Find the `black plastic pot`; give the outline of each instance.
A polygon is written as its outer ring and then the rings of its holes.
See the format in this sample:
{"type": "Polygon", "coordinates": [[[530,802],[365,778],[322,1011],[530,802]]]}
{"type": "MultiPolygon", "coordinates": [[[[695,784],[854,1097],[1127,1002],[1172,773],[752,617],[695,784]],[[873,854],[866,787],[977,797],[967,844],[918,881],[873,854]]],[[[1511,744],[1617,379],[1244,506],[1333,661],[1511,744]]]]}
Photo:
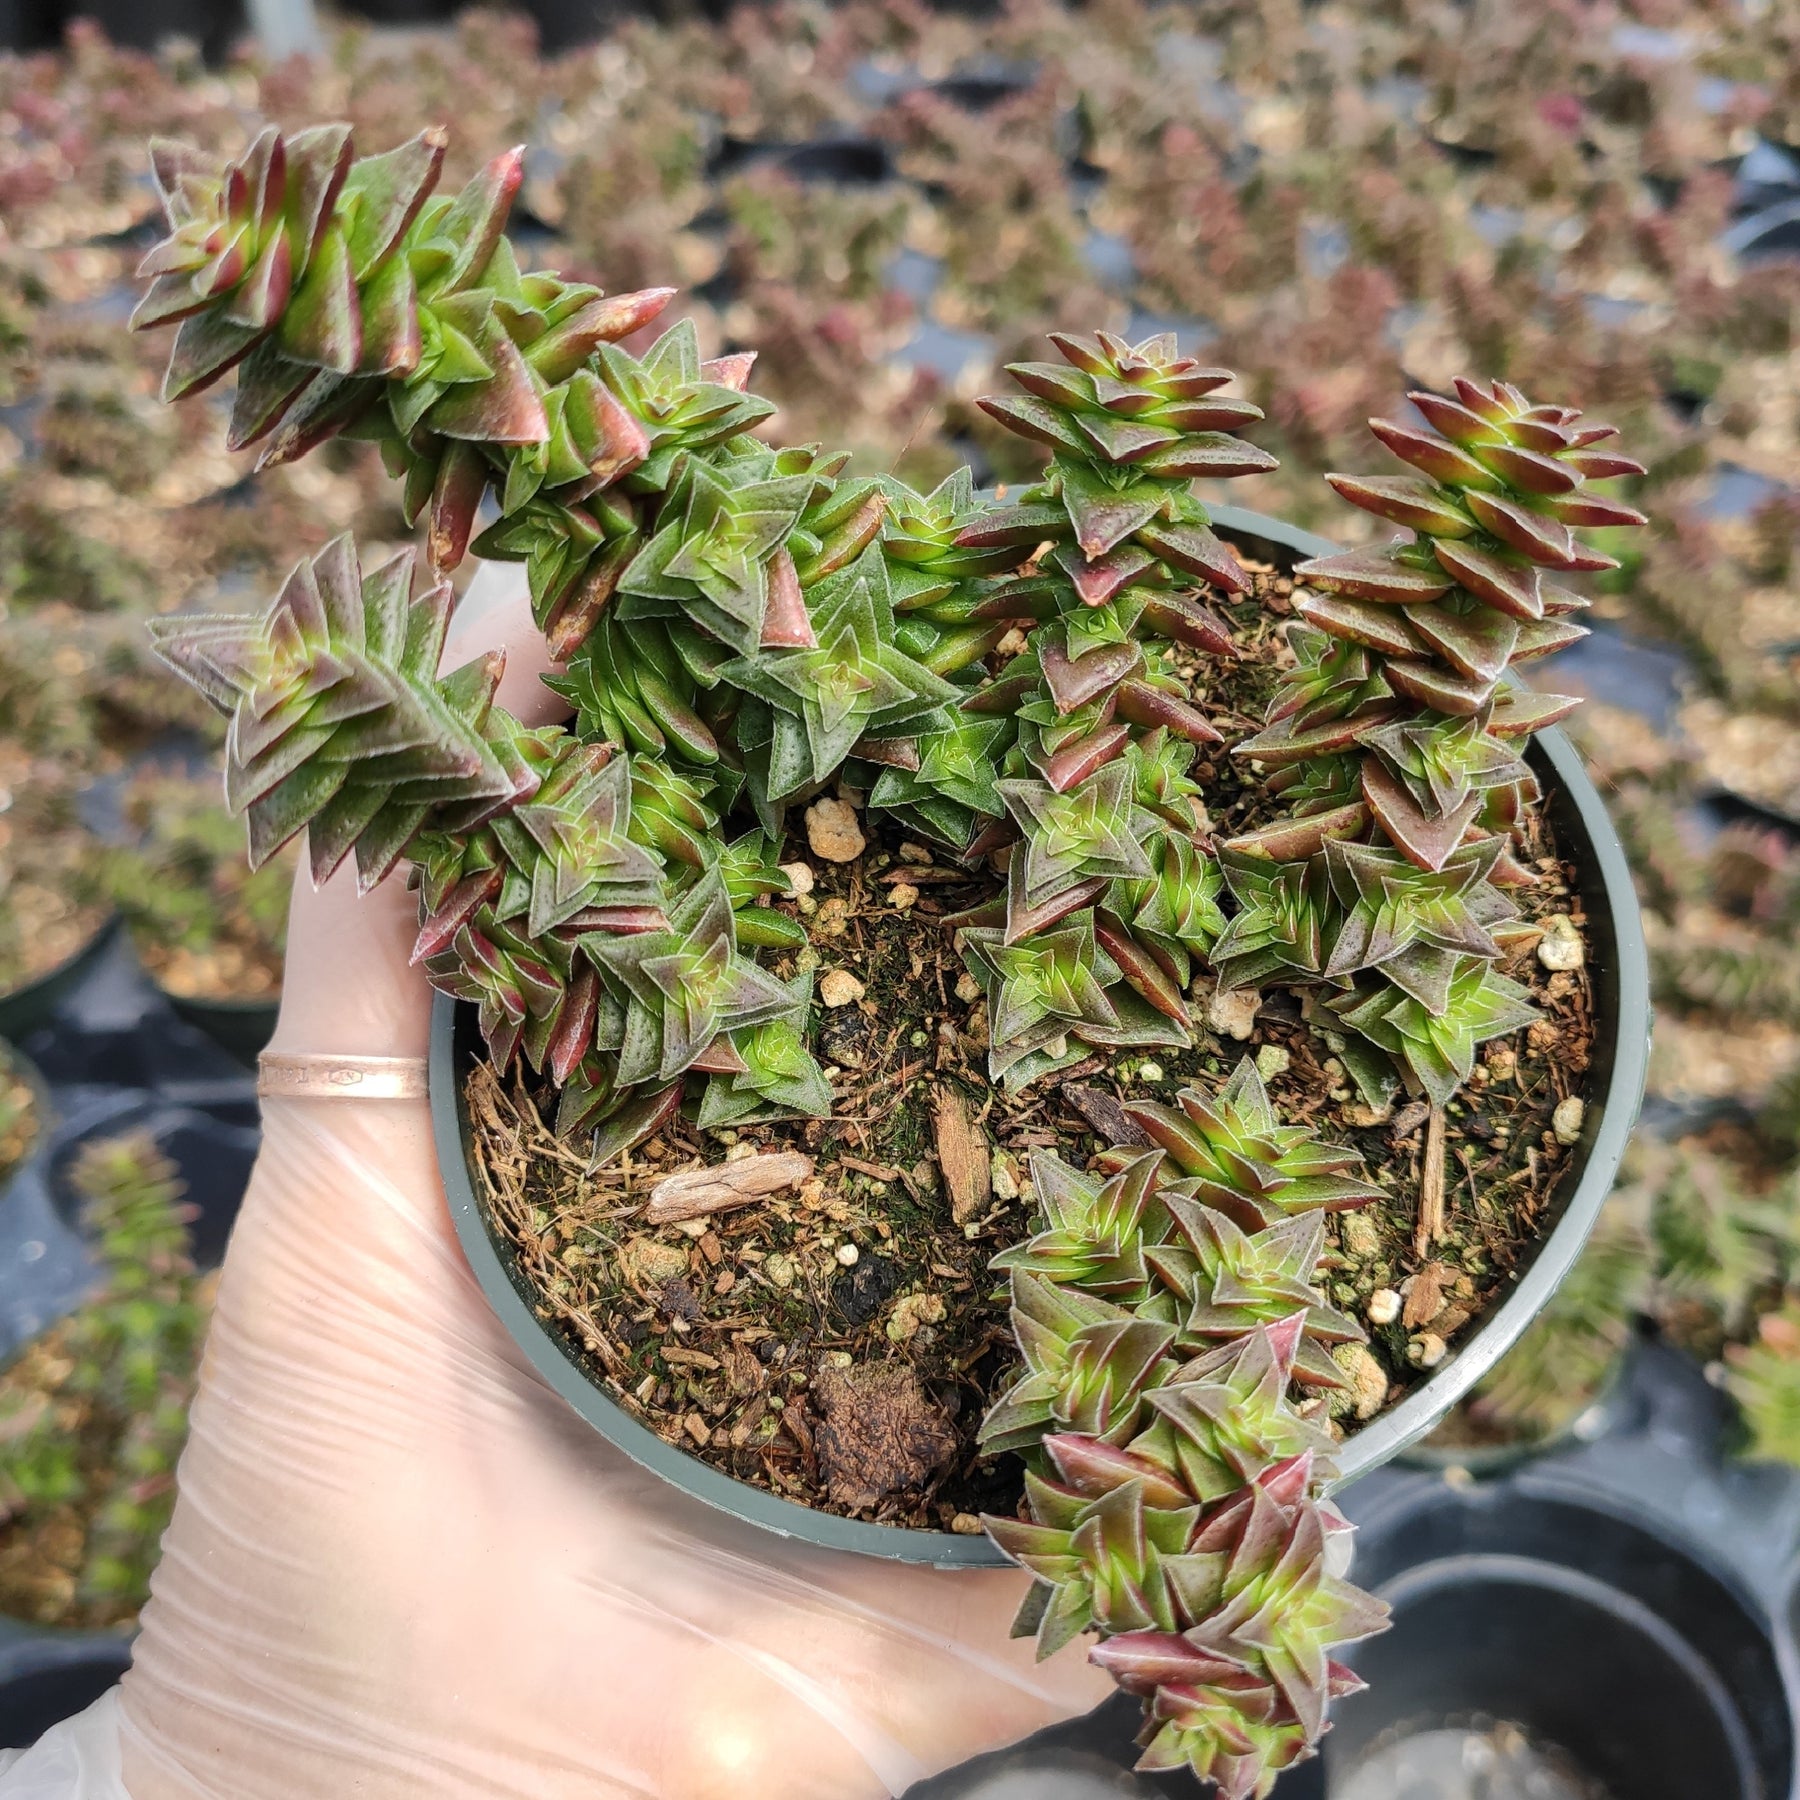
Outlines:
{"type": "Polygon", "coordinates": [[[0,1618],[0,1749],[31,1746],[47,1729],[81,1711],[119,1681],[130,1661],[130,1640],[115,1633],[63,1631],[28,1626],[0,1618]]]}
{"type": "MultiPolygon", "coordinates": [[[[1648,968],[1639,912],[1624,854],[1599,797],[1566,737],[1554,730],[1541,733],[1532,751],[1559,838],[1580,870],[1595,994],[1596,1038],[1583,1137],[1571,1157],[1556,1219],[1507,1295],[1440,1368],[1396,1405],[1349,1438],[1338,1458],[1345,1484],[1380,1466],[1422,1435],[1497,1362],[1549,1299],[1578,1254],[1610,1189],[1642,1099],[1650,1031],[1648,968]]],[[[490,1231],[470,1170],[462,1078],[481,1048],[474,1009],[440,995],[434,1005],[430,1066],[431,1099],[439,1160],[455,1225],[472,1269],[500,1318],[540,1374],[591,1425],[637,1461],[690,1494],[750,1522],[827,1547],[940,1566],[991,1566],[1004,1560],[985,1538],[894,1528],[824,1514],[736,1481],[668,1443],[634,1419],[591,1379],[577,1351],[536,1315],[509,1256],[490,1231]]],[[[1268,517],[1234,508],[1216,508],[1219,529],[1269,559],[1289,563],[1334,549],[1328,541],[1268,517]]]]}
{"type": "Polygon", "coordinates": [[[279,1011],[279,1000],[210,1000],[180,996],[158,988],[177,1015],[198,1028],[246,1068],[255,1068],[258,1056],[273,1035],[279,1011]]]}
{"type": "Polygon", "coordinates": [[[64,998],[75,990],[105,955],[119,929],[119,921],[114,917],[107,919],[88,942],[67,959],[26,984],[0,993],[0,1035],[16,1042],[48,1022],[64,998]]]}

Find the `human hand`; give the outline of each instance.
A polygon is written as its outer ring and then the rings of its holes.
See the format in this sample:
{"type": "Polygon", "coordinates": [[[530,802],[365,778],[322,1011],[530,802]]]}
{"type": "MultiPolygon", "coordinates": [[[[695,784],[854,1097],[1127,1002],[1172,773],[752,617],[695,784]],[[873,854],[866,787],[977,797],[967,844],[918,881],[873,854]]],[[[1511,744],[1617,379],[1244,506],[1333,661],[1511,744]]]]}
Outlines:
{"type": "MultiPolygon", "coordinates": [[[[853,1800],[897,1792],[917,1778],[1100,1701],[1111,1684],[1074,1654],[1034,1667],[1031,1644],[1006,1637],[1025,1579],[1011,1571],[937,1571],[811,1549],[728,1519],[649,1476],[588,1430],[532,1372],[495,1320],[461,1256],[449,1217],[424,1100],[268,1099],[262,1151],[226,1259],[173,1517],[123,1697],[123,1773],[132,1800],[581,1799],[622,1794],[668,1800],[853,1800]]],[[[416,928],[415,900],[393,881],[360,901],[345,874],[315,893],[302,873],[294,897],[281,1021],[271,1048],[298,1053],[424,1056],[430,991],[407,959],[416,928]]],[[[520,579],[485,569],[455,620],[446,667],[500,644],[510,653],[499,702],[532,724],[558,715],[520,579]]]]}

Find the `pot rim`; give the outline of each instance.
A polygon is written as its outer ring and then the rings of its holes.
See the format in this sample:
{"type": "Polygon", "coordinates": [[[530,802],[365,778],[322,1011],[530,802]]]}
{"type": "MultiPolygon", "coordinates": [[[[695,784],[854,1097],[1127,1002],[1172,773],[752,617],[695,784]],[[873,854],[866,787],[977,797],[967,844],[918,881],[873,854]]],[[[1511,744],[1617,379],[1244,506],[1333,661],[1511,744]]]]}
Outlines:
{"type": "MultiPolygon", "coordinates": [[[[1647,953],[1636,895],[1622,845],[1577,752],[1560,729],[1537,733],[1533,750],[1555,779],[1585,841],[1594,898],[1614,940],[1597,966],[1597,987],[1609,991],[1615,1018],[1607,1067],[1588,1096],[1584,1158],[1559,1212],[1511,1287],[1454,1355],[1409,1394],[1346,1440],[1338,1457],[1338,1488],[1384,1464],[1423,1435],[1496,1364],[1543,1308],[1579,1254],[1607,1197],[1637,1117],[1647,1072],[1651,1012],[1647,953]]],[[[467,1158],[467,1118],[458,1077],[474,1036],[474,1009],[439,992],[433,1002],[429,1065],[433,1131],[452,1219],[471,1269],[501,1321],[542,1378],[585,1420],[625,1454],[694,1498],[765,1529],[827,1548],[943,1567],[1010,1566],[987,1537],[894,1527],[823,1513],[737,1480],[669,1443],[633,1417],[586,1374],[560,1335],[539,1319],[520,1289],[479,1205],[467,1158]]],[[[1272,517],[1237,507],[1209,507],[1215,527],[1307,557],[1333,554],[1340,546],[1272,517]]]]}

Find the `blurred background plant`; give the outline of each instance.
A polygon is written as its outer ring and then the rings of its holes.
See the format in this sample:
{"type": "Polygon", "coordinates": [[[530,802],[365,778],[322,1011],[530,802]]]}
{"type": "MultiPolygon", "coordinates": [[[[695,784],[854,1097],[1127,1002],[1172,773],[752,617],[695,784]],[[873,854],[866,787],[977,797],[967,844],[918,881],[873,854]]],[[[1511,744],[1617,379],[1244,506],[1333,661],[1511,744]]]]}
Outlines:
{"type": "Polygon", "coordinates": [[[129,1626],[135,1622],[173,1502],[175,1465],[184,1439],[212,1282],[195,1274],[189,1251],[188,1216],[174,1167],[147,1135],[96,1141],[84,1149],[69,1172],[101,1270],[95,1293],[82,1307],[30,1343],[0,1378],[0,1612],[46,1625],[129,1626]]]}
{"type": "Polygon", "coordinates": [[[271,1000],[279,995],[287,913],[299,847],[293,845],[253,872],[246,863],[241,831],[222,805],[219,778],[154,767],[137,772],[122,791],[121,812],[132,839],[107,848],[103,860],[105,887],[129,928],[138,958],[160,987],[176,996],[209,1000],[271,1000]]]}
{"type": "Polygon", "coordinates": [[[1366,466],[1365,421],[1466,368],[1569,399],[1614,421],[1650,471],[1633,496],[1659,523],[1605,547],[1625,560],[1592,613],[1596,637],[1532,672],[1538,685],[1590,697],[1574,725],[1626,837],[1647,909],[1658,1004],[1650,1103],[1634,1170],[1576,1282],[1486,1395],[1491,1430],[1544,1436],[1569,1421],[1563,1386],[1592,1392],[1638,1317],[1652,1318],[1708,1364],[1745,1405],[1749,1448],[1800,1461],[1800,1300],[1791,1293],[1800,1100],[1800,226],[1800,47],[1790,6],[1720,10],[1696,0],[1327,0],[1095,0],[1080,9],[1034,0],[960,13],[902,0],[782,1],[618,22],[598,44],[543,57],[529,16],[478,10],[426,32],[327,18],[324,53],[275,61],[246,46],[207,65],[190,47],[128,53],[81,25],[55,51],[0,61],[0,995],[80,944],[119,896],[145,954],[274,968],[279,880],[249,885],[163,770],[215,744],[214,715],[148,661],[146,617],[257,604],[295,561],[351,528],[372,565],[397,548],[395,515],[370,447],[343,440],[262,476],[222,446],[230,389],[158,406],[160,341],[126,333],[134,266],[158,232],[145,140],[158,133],[236,152],[259,123],[344,118],[371,151],[448,122],[447,189],[498,142],[529,147],[513,229],[523,261],[620,290],[672,282],[708,356],[755,344],[781,436],[854,445],[853,474],[898,473],[925,489],[964,458],[993,483],[1034,478],[1043,458],[973,405],[1008,359],[1045,359],[1047,328],[1173,329],[1269,414],[1255,434],[1282,466],[1203,497],[1279,513],[1350,542],[1380,526],[1330,496],[1322,471],[1366,466]]]}

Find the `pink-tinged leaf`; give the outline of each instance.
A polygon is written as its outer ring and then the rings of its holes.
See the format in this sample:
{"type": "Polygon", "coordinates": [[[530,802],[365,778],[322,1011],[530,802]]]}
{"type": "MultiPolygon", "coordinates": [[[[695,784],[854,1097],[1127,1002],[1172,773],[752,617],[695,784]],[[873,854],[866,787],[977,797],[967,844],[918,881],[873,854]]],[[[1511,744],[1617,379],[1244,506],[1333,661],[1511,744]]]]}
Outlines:
{"type": "Polygon", "coordinates": [[[1279,862],[1298,861],[1318,853],[1329,839],[1357,837],[1365,828],[1370,818],[1368,806],[1355,802],[1318,814],[1281,820],[1225,841],[1224,848],[1264,856],[1279,862]]]}
{"type": "Polygon", "coordinates": [[[1120,717],[1147,729],[1163,727],[1195,744],[1213,744],[1223,742],[1223,737],[1205,716],[1187,701],[1139,679],[1130,679],[1121,683],[1117,691],[1116,709],[1120,717]]]}
{"type": "Polygon", "coordinates": [[[1401,853],[1422,870],[1440,871],[1461,841],[1480,810],[1481,794],[1471,791],[1451,810],[1435,818],[1423,812],[1407,787],[1375,756],[1368,756],[1362,764],[1361,775],[1364,796],[1375,819],[1401,853]]]}
{"type": "Polygon", "coordinates": [[[1069,577],[1081,602],[1090,608],[1104,605],[1154,566],[1154,558],[1136,543],[1123,543],[1099,558],[1086,558],[1077,546],[1065,544],[1058,547],[1052,559],[1069,577]]]}
{"type": "MultiPolygon", "coordinates": [[[[754,351],[740,351],[702,362],[701,373],[705,379],[738,392],[745,392],[758,354],[754,351]]],[[[658,294],[665,290],[647,290],[658,294]]]]}
{"type": "MultiPolygon", "coordinates": [[[[1359,643],[1390,656],[1418,656],[1425,648],[1407,622],[1407,614],[1391,605],[1366,601],[1345,594],[1296,591],[1292,599],[1294,613],[1336,637],[1359,643]]],[[[1425,607],[1419,611],[1436,611],[1437,607],[1425,607]]]]}
{"type": "Polygon", "coordinates": [[[1583,492],[1570,495],[1566,498],[1547,501],[1545,506],[1562,522],[1570,526],[1589,527],[1638,527],[1648,523],[1647,515],[1624,503],[1603,496],[1583,492]]]}
{"type": "Polygon", "coordinates": [[[158,274],[130,316],[129,325],[132,330],[148,330],[179,321],[207,310],[211,304],[207,297],[197,292],[188,273],[158,274]]]}
{"type": "Polygon", "coordinates": [[[1169,977],[1159,963],[1126,932],[1096,918],[1095,938],[1118,965],[1125,980],[1149,1005],[1184,1028],[1190,1027],[1192,1021],[1180,989],[1169,977]]]}
{"type": "MultiPolygon", "coordinates": [[[[1035,904],[1026,904],[1022,899],[1016,882],[1009,888],[1004,941],[1011,946],[1048,929],[1063,918],[1090,905],[1105,891],[1109,883],[1104,877],[1080,881],[1067,890],[1035,904]]],[[[966,854],[973,856],[973,845],[966,854]]]]}
{"type": "Polygon", "coordinates": [[[1279,466],[1273,455],[1254,445],[1224,433],[1206,433],[1185,437],[1173,446],[1135,459],[1134,466],[1164,478],[1181,479],[1228,478],[1271,472],[1279,466]]]}
{"type": "Polygon", "coordinates": [[[265,125],[239,160],[246,186],[249,217],[259,237],[270,229],[278,219],[286,184],[286,163],[285,148],[278,130],[265,125]]]}
{"type": "Polygon", "coordinates": [[[442,128],[432,127],[389,152],[357,159],[346,174],[342,192],[350,222],[349,245],[355,279],[360,282],[392,255],[438,182],[448,135],[442,128]]]}
{"type": "Polygon", "coordinates": [[[374,402],[382,384],[372,379],[349,380],[321,370],[313,383],[291,404],[281,423],[257,459],[257,471],[289,463],[334,436],[366,412],[374,402]]]}
{"type": "Polygon", "coordinates": [[[1203,579],[1230,593],[1248,592],[1251,581],[1233,552],[1208,527],[1196,524],[1172,524],[1154,520],[1139,529],[1136,540],[1168,564],[1203,579]]]}
{"type": "Polygon", "coordinates": [[[1521,628],[1520,621],[1501,611],[1476,603],[1466,612],[1441,604],[1407,610],[1406,617],[1421,638],[1468,680],[1487,685],[1498,680],[1513,655],[1521,628]]]}
{"type": "Polygon", "coordinates": [[[427,555],[433,571],[448,572],[459,566],[466,552],[477,510],[487,489],[490,470],[485,458],[473,444],[454,440],[448,443],[440,460],[433,490],[427,537],[427,555]]]}
{"type": "Polygon", "coordinates": [[[971,714],[1011,716],[1024,701],[1035,692],[1038,684],[1038,674],[1034,672],[1017,674],[1003,673],[985,686],[978,689],[961,703],[960,710],[971,714]]]}
{"type": "Polygon", "coordinates": [[[851,751],[852,757],[909,773],[916,773],[922,765],[918,739],[914,736],[880,738],[868,737],[860,738],[851,751]]]}
{"type": "Polygon", "coordinates": [[[1464,537],[1475,533],[1476,523],[1434,483],[1415,477],[1398,476],[1362,478],[1328,472],[1325,479],[1340,496],[1365,511],[1428,536],[1464,537]]]}
{"type": "Polygon", "coordinates": [[[1067,792],[1123,752],[1132,735],[1128,725],[1114,723],[1100,727],[1081,738],[1061,746],[1051,755],[1033,763],[1042,777],[1056,792],[1067,792]]]}
{"type": "Polygon", "coordinates": [[[556,1085],[565,1085],[594,1042],[600,987],[598,972],[589,963],[579,962],[563,1001],[560,1014],[547,1046],[546,1064],[556,1085]]]}
{"type": "Polygon", "coordinates": [[[503,445],[526,445],[544,442],[550,433],[541,398],[521,353],[504,334],[496,330],[482,348],[496,372],[491,380],[456,384],[434,403],[426,416],[426,426],[446,436],[503,445]]]}
{"type": "Polygon", "coordinates": [[[419,319],[417,287],[408,258],[402,255],[389,259],[366,285],[360,296],[363,337],[362,371],[385,376],[405,376],[416,370],[422,355],[422,331],[419,319]]]}
{"type": "Polygon", "coordinates": [[[148,146],[152,176],[172,224],[182,223],[175,210],[180,183],[183,179],[218,180],[224,168],[220,160],[183,141],[153,136],[148,146]]]}
{"type": "Polygon", "coordinates": [[[361,314],[346,241],[340,230],[327,230],[295,289],[279,325],[276,340],[283,354],[292,360],[346,375],[356,372],[362,355],[361,314]]]}
{"type": "Polygon", "coordinates": [[[363,832],[374,822],[387,798],[381,788],[353,788],[346,785],[309,821],[306,834],[310,874],[315,887],[323,885],[343,864],[363,832]]]}
{"type": "Polygon", "coordinates": [[[467,184],[438,225],[436,235],[458,246],[455,259],[433,291],[451,294],[475,285],[482,276],[503,232],[510,209],[523,177],[524,146],[517,146],[497,156],[467,184]]]}
{"type": "Polygon", "coordinates": [[[590,473],[604,486],[639,467],[651,452],[651,439],[645,427],[603,383],[596,381],[591,391],[592,416],[599,440],[599,448],[589,459],[590,473]]]}
{"type": "Polygon", "coordinates": [[[295,255],[294,276],[300,276],[316,254],[352,162],[353,150],[350,127],[341,123],[310,128],[287,137],[286,146],[289,173],[285,199],[287,228],[295,255]]]}
{"type": "MultiPolygon", "coordinates": [[[[1073,370],[1053,364],[1035,363],[1007,364],[1006,371],[1018,385],[1037,398],[1065,408],[1083,408],[1094,404],[1092,382],[1073,370]]],[[[1155,405],[1157,395],[1144,389],[1145,402],[1150,405],[1155,405]]]]}
{"type": "Polygon", "coordinates": [[[1047,636],[1038,653],[1044,678],[1059,713],[1066,715],[1114,687],[1143,665],[1143,652],[1135,643],[1102,645],[1071,661],[1061,645],[1047,636]]]}
{"type": "Polygon", "coordinates": [[[1518,417],[1506,428],[1509,436],[1520,449],[1555,458],[1566,452],[1571,445],[1571,436],[1566,430],[1547,422],[1518,417]]]}
{"type": "Polygon", "coordinates": [[[1343,552],[1299,563],[1294,570],[1295,578],[1363,598],[1398,605],[1416,604],[1433,600],[1449,590],[1452,582],[1437,572],[1397,560],[1398,546],[1384,549],[1343,552]]]}
{"type": "Polygon", "coordinates": [[[1505,440],[1495,425],[1454,401],[1423,391],[1411,391],[1407,397],[1433,428],[1453,443],[1461,446],[1497,444],[1505,440]]]}
{"type": "Polygon", "coordinates": [[[459,929],[472,918],[478,908],[499,893],[504,877],[503,869],[495,868],[466,877],[452,887],[436,910],[423,919],[408,962],[415,965],[449,947],[459,929]]]}
{"type": "Polygon", "coordinates": [[[1545,581],[1541,586],[1544,615],[1552,617],[1589,609],[1593,603],[1587,596],[1545,581]]]}
{"type": "Polygon", "coordinates": [[[210,300],[228,293],[235,288],[248,271],[249,250],[246,231],[238,231],[232,235],[219,251],[205,264],[194,272],[190,279],[195,290],[210,300]]]}
{"type": "Polygon", "coordinates": [[[1520,624],[1518,640],[1512,653],[1512,661],[1515,665],[1557,652],[1590,635],[1589,629],[1562,618],[1547,618],[1542,621],[1520,624]]]}
{"type": "Polygon", "coordinates": [[[1156,594],[1145,603],[1140,619],[1152,630],[1168,638],[1204,650],[1213,655],[1234,657],[1238,655],[1237,646],[1225,624],[1192,594],[1177,592],[1156,594]]]}
{"type": "Polygon", "coordinates": [[[1496,381],[1485,386],[1477,380],[1462,375],[1452,378],[1458,400],[1471,412],[1480,418],[1501,425],[1510,424],[1515,413],[1525,406],[1524,396],[1496,381]]]}
{"type": "Polygon", "coordinates": [[[1261,408],[1244,399],[1217,397],[1164,405],[1157,416],[1165,422],[1183,431],[1234,432],[1246,425],[1260,421],[1265,416],[1261,408]]]}
{"type": "Polygon", "coordinates": [[[1560,460],[1586,480],[1599,480],[1622,476],[1640,476],[1646,473],[1645,466],[1633,459],[1617,453],[1589,450],[1577,450],[1565,454],[1560,460]]]}
{"type": "Polygon", "coordinates": [[[1296,729],[1292,718],[1284,718],[1254,736],[1235,745],[1231,754],[1259,760],[1274,769],[1346,751],[1354,745],[1360,732],[1386,720],[1394,709],[1378,708],[1296,729]]]}
{"type": "Polygon", "coordinates": [[[289,247],[285,234],[277,232],[271,235],[256,263],[226,309],[233,322],[266,331],[276,323],[289,299],[291,268],[289,247]]]}
{"type": "Polygon", "coordinates": [[[985,512],[974,522],[960,531],[955,540],[956,547],[973,549],[1008,548],[1030,549],[1043,542],[1060,538],[1068,529],[1068,516],[1063,507],[1052,503],[1001,507],[985,512]]]}
{"type": "Polygon", "coordinates": [[[746,1073],[748,1064],[726,1035],[720,1033],[688,1066],[696,1072],[728,1075],[746,1073]]]}
{"type": "Polygon", "coordinates": [[[668,1122],[680,1108],[684,1083],[678,1078],[669,1088],[641,1099],[633,1099],[622,1105],[595,1130],[590,1155],[595,1167],[608,1162],[625,1150],[647,1139],[668,1122]]]}
{"type": "Polygon", "coordinates": [[[1067,423],[1064,414],[1032,396],[985,396],[978,399],[977,404],[1003,427],[1017,434],[1048,444],[1054,448],[1082,452],[1086,451],[1086,443],[1067,423]]]}
{"type": "Polygon", "coordinates": [[[1495,489],[1500,482],[1468,452],[1434,433],[1421,432],[1412,427],[1381,419],[1370,419],[1369,426],[1374,435],[1396,455],[1431,478],[1461,488],[1495,489]]]}
{"type": "Polygon", "coordinates": [[[1108,413],[1083,412],[1074,415],[1074,427],[1100,457],[1116,464],[1138,464],[1152,452],[1179,442],[1179,434],[1168,427],[1149,419],[1140,420],[1108,413]]]}
{"type": "Polygon", "coordinates": [[[1473,679],[1454,675],[1435,664],[1395,660],[1386,665],[1385,675],[1395,691],[1422,706],[1456,716],[1473,716],[1492,698],[1495,681],[1473,679]]]}
{"type": "Polygon", "coordinates": [[[1101,487],[1090,490],[1065,482],[1062,498],[1082,552],[1090,559],[1101,557],[1117,548],[1154,517],[1163,502],[1159,493],[1116,493],[1101,487]]]}
{"type": "Polygon", "coordinates": [[[1460,543],[1440,541],[1435,546],[1436,561],[1472,595],[1521,620],[1541,618],[1544,608],[1540,574],[1536,567],[1513,564],[1490,552],[1460,543]]]}
{"type": "Polygon", "coordinates": [[[1509,444],[1481,447],[1480,458],[1514,488],[1535,495],[1557,495],[1571,492],[1577,486],[1578,476],[1555,458],[1509,444]]]}
{"type": "Polygon", "coordinates": [[[331,375],[285,360],[267,343],[260,345],[241,365],[226,441],[228,449],[238,451],[257,441],[280,422],[296,399],[314,382],[336,380],[331,375]]]}
{"type": "MultiPolygon", "coordinates": [[[[556,661],[566,661],[585,640],[612,597],[640,542],[633,534],[609,542],[589,563],[578,579],[572,583],[545,620],[544,633],[551,656],[556,661]]],[[[717,756],[717,744],[703,725],[698,733],[687,732],[684,739],[697,754],[717,756]]],[[[665,722],[680,735],[687,721],[671,718],[665,722]]]]}
{"type": "Polygon", "coordinates": [[[785,545],[776,549],[768,566],[768,593],[759,643],[761,648],[816,647],[817,641],[792,557],[785,545]]]}
{"type": "Polygon", "coordinates": [[[677,290],[671,288],[655,288],[595,299],[539,337],[525,352],[528,361],[546,384],[555,385],[565,380],[587,361],[600,343],[618,341],[658,317],[677,290]]]}
{"type": "Polygon", "coordinates": [[[266,335],[258,330],[237,325],[217,313],[206,313],[184,319],[177,334],[164,379],[162,393],[164,400],[171,402],[204,390],[240,361],[266,335]]]}
{"type": "Polygon", "coordinates": [[[1602,572],[1617,569],[1620,565],[1617,559],[1592,549],[1576,540],[1573,551],[1565,565],[1568,572],[1602,572]]]}
{"type": "Polygon", "coordinates": [[[1567,526],[1543,514],[1531,511],[1506,497],[1471,492],[1468,497],[1470,509],[1487,529],[1509,546],[1541,565],[1562,569],[1573,567],[1577,546],[1567,526]]]}
{"type": "Polygon", "coordinates": [[[1525,737],[1559,722],[1574,712],[1581,703],[1580,697],[1539,692],[1531,689],[1513,687],[1499,696],[1487,721],[1487,729],[1494,737],[1505,738],[1525,737]]]}

